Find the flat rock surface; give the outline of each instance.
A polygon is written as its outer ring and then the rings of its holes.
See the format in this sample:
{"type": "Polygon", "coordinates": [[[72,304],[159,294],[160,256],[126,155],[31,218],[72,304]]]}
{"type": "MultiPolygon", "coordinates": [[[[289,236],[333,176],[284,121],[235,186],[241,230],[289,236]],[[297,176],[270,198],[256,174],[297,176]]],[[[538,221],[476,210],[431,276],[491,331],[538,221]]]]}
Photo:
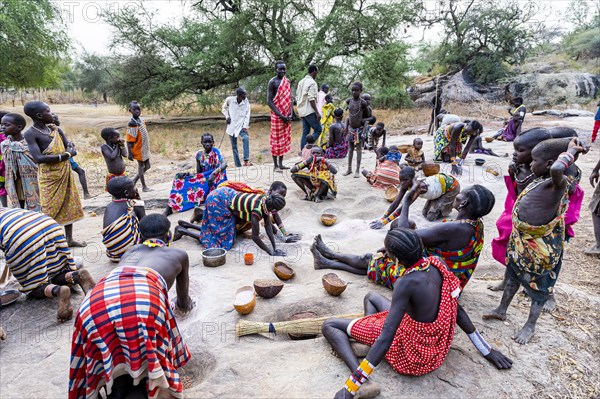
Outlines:
{"type": "MultiPolygon", "coordinates": [[[[323,337],[293,342],[285,334],[235,337],[235,324],[241,320],[269,322],[285,320],[298,312],[311,311],[321,316],[362,312],[363,295],[373,290],[391,298],[391,291],[368,282],[366,277],[335,271],[349,286],[339,297],[329,296],[322,287],[321,277],[332,270],[315,270],[309,247],[318,232],[335,250],[360,255],[373,252],[381,247],[387,230],[369,230],[368,223],[381,215],[388,206],[383,191],[371,188],[364,179],[338,175],[339,197],[319,204],[305,202],[288,174],[274,173],[269,165],[230,171],[230,175],[259,187],[267,187],[273,180],[282,180],[288,185],[287,206],[282,213],[287,230],[302,234],[302,241],[295,244],[278,244],[287,250],[287,258],[271,258],[258,249],[248,236],[237,240],[223,267],[209,268],[202,266],[201,248],[194,240],[185,237],[172,245],[187,251],[190,257],[190,292],[198,306],[178,323],[193,358],[181,372],[188,398],[238,397],[259,398],[331,398],[350,374],[342,361],[331,354],[330,347],[323,337]],[[235,290],[260,278],[276,278],[271,269],[277,260],[283,260],[295,270],[296,276],[284,284],[283,290],[273,299],[258,298],[255,311],[242,317],[232,308],[235,290]],[[324,227],[319,220],[321,213],[335,213],[339,221],[332,227],[324,227]],[[256,257],[254,265],[245,266],[242,255],[252,251],[256,257]]],[[[591,153],[578,162],[584,173],[582,184],[587,197],[582,210],[582,219],[575,229],[577,236],[567,248],[561,277],[557,285],[558,308],[552,313],[541,315],[535,337],[524,347],[510,339],[528,318],[529,302],[518,294],[509,310],[507,322],[483,321],[481,315],[499,304],[501,293],[489,291],[486,285],[499,281],[504,271],[491,257],[490,242],[496,235],[495,222],[503,208],[505,189],[502,179],[484,171],[488,166],[505,172],[510,158],[496,158],[477,155],[486,159],[484,167],[475,166],[473,154],[467,158],[460,185],[483,184],[496,194],[496,204],[491,214],[484,218],[486,239],[479,266],[460,300],[488,342],[513,359],[514,367],[507,371],[498,371],[479,354],[462,331],[457,329],[454,342],[446,360],[438,370],[418,378],[397,375],[385,362],[373,373],[373,380],[382,384],[381,398],[420,397],[555,397],[559,396],[596,397],[600,395],[599,385],[598,312],[600,297],[598,293],[599,262],[581,255],[580,250],[592,243],[592,231],[586,206],[592,191],[587,179],[600,151],[597,144],[591,153]]],[[[55,320],[57,301],[28,299],[1,310],[0,319],[8,334],[8,340],[0,343],[0,398],[66,398],[73,322],[60,324],[55,320]]],[[[115,267],[105,256],[100,236],[102,217],[89,215],[110,200],[107,194],[85,202],[88,215],[74,226],[76,238],[87,241],[88,248],[74,250],[74,255],[84,257],[85,263],[95,278],[100,279],[115,267]]],[[[150,213],[159,212],[170,188],[170,181],[153,187],[155,191],[142,194],[146,203],[155,204],[150,213]]],[[[411,207],[411,216],[420,228],[429,225],[419,213],[425,200],[420,199],[411,207]]],[[[512,144],[496,142],[486,145],[501,153],[512,153],[512,144]]],[[[376,157],[370,152],[363,157],[363,166],[372,171],[376,157]]],[[[391,144],[412,143],[413,136],[390,137],[391,144]]],[[[424,136],[427,159],[432,159],[432,137],[424,136]]],[[[173,228],[179,218],[188,220],[191,212],[169,216],[173,228]]],[[[75,307],[84,299],[80,293],[73,298],[75,307]]],[[[344,172],[345,160],[338,160],[339,170],[344,172]]],[[[582,123],[576,126],[582,131],[588,127],[582,123]]],[[[442,171],[449,171],[449,165],[442,165],[442,171]]],[[[584,118],[591,128],[591,118],[584,118]]]]}

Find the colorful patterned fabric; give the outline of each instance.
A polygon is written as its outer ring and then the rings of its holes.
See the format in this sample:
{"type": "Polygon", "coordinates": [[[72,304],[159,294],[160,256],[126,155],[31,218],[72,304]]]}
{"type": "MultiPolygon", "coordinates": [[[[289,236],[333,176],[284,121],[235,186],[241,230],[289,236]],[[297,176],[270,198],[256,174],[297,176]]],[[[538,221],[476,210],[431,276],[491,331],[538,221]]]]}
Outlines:
{"type": "MultiPolygon", "coordinates": [[[[271,119],[270,142],[271,154],[275,156],[282,156],[289,152],[291,148],[291,123],[285,123],[279,118],[275,112],[271,111],[270,117],[271,119]]],[[[283,77],[277,91],[277,93],[273,101],[274,106],[279,110],[282,115],[287,116],[291,114],[292,101],[291,94],[291,85],[289,80],[285,77],[283,77]]]]}
{"type": "MultiPolygon", "coordinates": [[[[222,187],[215,190],[207,196],[204,214],[201,225],[201,235],[200,242],[206,248],[222,248],[229,250],[233,245],[236,234],[236,221],[239,220],[232,211],[231,205],[234,199],[238,195],[242,195],[233,189],[228,187],[222,187]]],[[[245,203],[242,198],[238,198],[238,207],[245,203]]],[[[252,210],[248,213],[251,217],[252,210]]]]}
{"type": "Polygon", "coordinates": [[[565,234],[564,217],[568,204],[568,193],[566,189],[557,212],[556,217],[546,225],[538,226],[533,226],[518,219],[519,209],[523,198],[530,192],[551,178],[537,178],[525,188],[516,200],[512,214],[512,230],[506,251],[506,264],[510,275],[522,284],[532,299],[538,301],[545,301],[552,292],[561,269],[565,234]]]}
{"type": "Polygon", "coordinates": [[[183,398],[183,386],[176,369],[187,363],[191,356],[178,329],[174,314],[170,307],[168,296],[168,287],[161,275],[152,269],[141,267],[118,267],[99,282],[87,295],[76,314],[72,342],[68,399],[90,399],[99,397],[99,391],[104,385],[110,395],[113,381],[120,376],[129,374],[134,380],[135,385],[147,377],[148,398],[170,397],[183,398]]]}
{"type": "Polygon", "coordinates": [[[329,130],[330,126],[334,123],[335,119],[333,114],[336,107],[330,103],[328,104],[324,104],[322,108],[322,114],[320,122],[322,126],[322,131],[317,140],[316,144],[323,149],[326,149],[329,139],[329,130]]]}
{"type": "MultiPolygon", "coordinates": [[[[5,163],[3,159],[3,154],[0,145],[0,196],[7,196],[7,192],[5,186],[5,163]]],[[[7,137],[2,133],[0,133],[0,143],[7,139],[7,137]]]]}
{"type": "Polygon", "coordinates": [[[261,194],[261,195],[266,193],[266,191],[262,189],[259,189],[253,188],[242,182],[230,181],[231,180],[219,184],[218,188],[224,187],[228,187],[242,193],[261,194]]]}
{"type": "Polygon", "coordinates": [[[392,161],[386,160],[382,161],[378,161],[377,167],[374,171],[367,174],[367,181],[374,187],[381,189],[386,189],[392,186],[395,187],[399,186],[400,182],[399,177],[400,168],[398,164],[392,161]]]}
{"type": "Polygon", "coordinates": [[[134,159],[141,161],[147,161],[150,157],[149,136],[145,122],[141,116],[137,119],[132,117],[129,122],[125,141],[133,143],[132,149],[131,149],[134,159]]]}
{"type": "Polygon", "coordinates": [[[41,211],[40,195],[38,183],[38,166],[31,155],[26,140],[16,141],[5,139],[0,145],[6,169],[6,186],[8,202],[11,207],[20,207],[20,200],[25,202],[25,209],[37,212],[41,211]]]}
{"type": "Polygon", "coordinates": [[[265,196],[257,194],[244,193],[240,193],[235,196],[231,202],[230,209],[236,211],[238,214],[239,219],[250,222],[253,214],[259,218],[262,218],[262,214],[264,201],[265,196]]]}
{"type": "MultiPolygon", "coordinates": [[[[318,162],[317,163],[316,156],[312,163],[308,166],[308,170],[304,169],[305,168],[299,170],[295,173],[292,173],[292,175],[301,177],[308,178],[313,186],[318,189],[322,183],[326,184],[334,195],[337,193],[337,186],[335,180],[335,175],[329,171],[329,167],[324,159],[318,162]]],[[[305,164],[307,160],[305,160],[300,164],[305,164]]]]}
{"type": "Polygon", "coordinates": [[[362,134],[363,130],[362,126],[357,128],[351,127],[353,126],[348,125],[347,129],[348,143],[353,142],[357,144],[364,141],[363,135],[362,134]]]}
{"type": "Polygon", "coordinates": [[[127,176],[127,174],[125,170],[123,173],[118,175],[110,173],[111,172],[107,173],[105,181],[105,191],[109,192],[108,191],[107,187],[110,180],[114,179],[116,177],[120,177],[127,176]]]}
{"type": "Polygon", "coordinates": [[[227,175],[225,169],[216,175],[213,186],[209,186],[208,180],[213,171],[221,164],[223,158],[218,148],[214,148],[208,155],[203,150],[196,152],[196,159],[202,166],[202,173],[197,174],[181,173],[176,174],[168,200],[168,205],[174,212],[183,212],[203,204],[208,194],[215,189],[221,183],[227,180],[227,175]]]}
{"type": "MultiPolygon", "coordinates": [[[[501,134],[497,139],[508,142],[512,142],[516,138],[519,133],[522,123],[523,119],[516,121],[512,118],[511,118],[501,134]]],[[[513,110],[512,109],[511,116],[518,112],[521,108],[523,113],[525,110],[525,105],[521,105],[513,110]]]]}
{"type": "MultiPolygon", "coordinates": [[[[53,163],[43,163],[39,164],[39,176],[38,174],[41,207],[41,211],[49,216],[61,225],[68,225],[83,218],[84,214],[78,190],[73,176],[71,172],[70,164],[66,158],[63,162],[53,163]]],[[[56,128],[51,130],[50,134],[52,141],[43,152],[44,155],[57,155],[66,153],[65,146],[61,136],[56,128]]]]}
{"type": "Polygon", "coordinates": [[[329,159],[340,159],[346,157],[348,153],[349,147],[348,138],[348,134],[342,130],[341,139],[331,147],[326,148],[325,153],[325,157],[329,159]]]}
{"type": "MultiPolygon", "coordinates": [[[[397,330],[392,343],[385,357],[392,368],[397,372],[401,374],[417,376],[429,373],[440,367],[447,355],[453,340],[456,321],[459,289],[460,284],[458,280],[437,257],[430,257],[424,259],[418,266],[423,267],[423,262],[427,262],[439,270],[443,279],[441,289],[440,304],[436,320],[431,323],[424,323],[413,320],[409,315],[405,314],[397,330]]],[[[364,344],[372,346],[380,335],[389,311],[385,311],[358,319],[352,326],[350,332],[351,337],[364,344]]],[[[406,270],[405,275],[409,273],[414,266],[406,270]]]]}
{"type": "Polygon", "coordinates": [[[478,260],[482,250],[484,241],[484,226],[482,220],[479,219],[475,221],[471,220],[443,220],[443,222],[468,223],[474,227],[475,231],[468,244],[463,249],[452,251],[445,251],[440,248],[434,247],[424,247],[427,255],[440,257],[448,268],[460,281],[461,289],[463,289],[469,281],[478,263],[478,260]]]}
{"type": "Polygon", "coordinates": [[[112,262],[119,262],[123,254],[131,247],[140,243],[139,221],[135,213],[134,208],[136,204],[136,200],[127,200],[127,211],[122,215],[102,230],[103,242],[106,248],[106,252],[107,256],[112,262]]]}
{"type": "Polygon", "coordinates": [[[402,157],[402,153],[396,150],[397,151],[391,151],[386,154],[386,159],[390,161],[392,161],[398,163],[401,161],[402,157]]]}
{"type": "MultiPolygon", "coordinates": [[[[434,136],[434,156],[436,160],[442,160],[442,154],[450,154],[450,149],[449,147],[451,138],[451,134],[454,124],[450,124],[445,127],[440,127],[436,132],[434,136]]],[[[463,134],[465,125],[463,126],[459,135],[455,148],[457,157],[460,157],[462,153],[462,149],[463,145],[468,141],[469,135],[463,134]]]]}
{"type": "Polygon", "coordinates": [[[376,253],[369,263],[367,278],[375,283],[386,287],[393,290],[393,286],[396,280],[404,275],[406,268],[402,265],[397,263],[390,258],[380,253],[376,253]]]}
{"type": "Polygon", "coordinates": [[[51,278],[66,270],[77,270],[65,237],[63,228],[49,217],[41,213],[18,209],[0,208],[0,247],[4,252],[7,265],[21,286],[21,291],[27,293],[44,284],[49,283],[51,278]]]}

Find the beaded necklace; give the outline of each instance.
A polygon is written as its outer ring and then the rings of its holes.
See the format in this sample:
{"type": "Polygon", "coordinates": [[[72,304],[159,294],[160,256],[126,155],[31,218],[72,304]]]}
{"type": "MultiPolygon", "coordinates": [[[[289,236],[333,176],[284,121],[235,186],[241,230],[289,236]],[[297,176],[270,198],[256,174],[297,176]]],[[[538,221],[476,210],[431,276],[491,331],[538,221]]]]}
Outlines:
{"type": "Polygon", "coordinates": [[[530,174],[521,180],[520,180],[515,177],[515,182],[519,184],[523,184],[524,183],[531,178],[534,174],[535,173],[532,173],[530,174]]]}
{"type": "Polygon", "coordinates": [[[422,271],[429,272],[430,262],[430,260],[428,259],[423,258],[415,263],[415,264],[405,270],[404,275],[406,275],[415,271],[422,271]]]}
{"type": "Polygon", "coordinates": [[[161,247],[161,248],[169,246],[165,242],[159,239],[148,239],[141,244],[144,245],[145,245],[151,248],[157,247],[161,247]]]}
{"type": "Polygon", "coordinates": [[[33,129],[45,135],[49,136],[51,134],[52,130],[51,128],[50,131],[47,132],[40,129],[35,126],[32,126],[32,130],[33,129]]]}

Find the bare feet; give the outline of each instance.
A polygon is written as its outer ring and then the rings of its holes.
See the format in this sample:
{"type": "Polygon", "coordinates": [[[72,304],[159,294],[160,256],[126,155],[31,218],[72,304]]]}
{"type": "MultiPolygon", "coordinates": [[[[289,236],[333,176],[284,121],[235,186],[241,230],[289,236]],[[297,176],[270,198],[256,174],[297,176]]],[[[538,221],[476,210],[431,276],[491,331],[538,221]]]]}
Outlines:
{"type": "Polygon", "coordinates": [[[506,313],[501,313],[497,308],[490,312],[482,315],[483,320],[484,319],[494,319],[502,321],[506,321],[506,313]]]}
{"type": "Polygon", "coordinates": [[[315,237],[314,241],[315,241],[316,250],[320,252],[324,257],[334,260],[335,259],[335,255],[323,241],[321,235],[319,234],[315,237]]]}
{"type": "Polygon", "coordinates": [[[81,243],[73,240],[69,240],[71,241],[68,241],[68,246],[71,247],[86,247],[87,245],[86,241],[81,243]]]}
{"type": "Polygon", "coordinates": [[[146,186],[147,187],[143,187],[142,190],[144,192],[150,192],[154,190],[150,188],[146,186]]]}
{"type": "Polygon", "coordinates": [[[94,197],[88,193],[86,194],[84,194],[84,199],[90,199],[94,197]]]}
{"type": "Polygon", "coordinates": [[[319,203],[322,202],[322,198],[318,195],[315,195],[314,200],[315,203],[319,203]]]}
{"type": "Polygon", "coordinates": [[[278,173],[282,173],[282,171],[276,164],[273,169],[273,171],[278,173]]]}
{"type": "Polygon", "coordinates": [[[96,284],[96,283],[87,269],[80,269],[82,270],[78,270],[78,283],[82,289],[85,295],[86,294],[87,294],[89,290],[91,290],[96,284]]]}
{"type": "Polygon", "coordinates": [[[371,348],[370,346],[357,342],[353,342],[352,344],[351,342],[351,347],[354,353],[357,358],[362,358],[366,357],[371,348]]]}
{"type": "Polygon", "coordinates": [[[313,254],[314,260],[314,269],[317,270],[322,269],[326,269],[327,265],[325,264],[326,260],[316,248],[316,244],[314,241],[310,248],[311,253],[313,254]]]}
{"type": "Polygon", "coordinates": [[[514,338],[514,340],[518,343],[522,345],[528,343],[533,336],[535,332],[535,326],[530,325],[526,324],[519,332],[514,338]]]}
{"type": "Polygon", "coordinates": [[[0,325],[0,340],[5,340],[7,339],[7,335],[5,330],[0,325]]]}
{"type": "Polygon", "coordinates": [[[182,228],[181,226],[176,226],[174,230],[173,241],[177,241],[181,239],[183,237],[182,228]]]}
{"type": "Polygon", "coordinates": [[[365,399],[374,398],[380,395],[381,391],[381,388],[379,384],[371,380],[367,380],[363,385],[361,385],[354,398],[361,398],[365,399]]]}
{"type": "Polygon", "coordinates": [[[58,307],[57,318],[59,322],[64,322],[71,319],[73,315],[73,309],[70,302],[71,291],[68,286],[61,286],[58,295],[59,303],[58,307]]]}
{"type": "Polygon", "coordinates": [[[291,168],[282,164],[280,164],[279,166],[279,170],[280,168],[283,172],[283,170],[287,170],[291,168]]]}
{"type": "Polygon", "coordinates": [[[503,291],[505,287],[506,283],[506,280],[503,279],[500,283],[488,285],[488,287],[487,288],[492,291],[503,291]]]}
{"type": "Polygon", "coordinates": [[[166,218],[167,217],[173,214],[173,209],[172,211],[171,207],[167,206],[163,212],[163,214],[166,218]]]}
{"type": "Polygon", "coordinates": [[[358,170],[357,170],[354,175],[353,177],[355,178],[359,178],[360,176],[360,174],[358,170]]]}
{"type": "Polygon", "coordinates": [[[600,256],[600,246],[596,245],[585,250],[584,252],[586,255],[595,256],[600,256]]]}
{"type": "Polygon", "coordinates": [[[246,167],[253,166],[252,162],[248,161],[244,161],[244,162],[243,166],[246,167]]]}
{"type": "Polygon", "coordinates": [[[352,172],[350,169],[348,170],[342,174],[344,175],[342,176],[346,176],[352,174],[352,172]]]}
{"type": "Polygon", "coordinates": [[[203,218],[203,209],[198,207],[195,207],[193,211],[193,213],[190,219],[190,223],[200,223],[203,218]]]}
{"type": "Polygon", "coordinates": [[[556,306],[556,301],[555,296],[554,294],[550,294],[548,298],[542,309],[543,312],[552,312],[556,306]]]}

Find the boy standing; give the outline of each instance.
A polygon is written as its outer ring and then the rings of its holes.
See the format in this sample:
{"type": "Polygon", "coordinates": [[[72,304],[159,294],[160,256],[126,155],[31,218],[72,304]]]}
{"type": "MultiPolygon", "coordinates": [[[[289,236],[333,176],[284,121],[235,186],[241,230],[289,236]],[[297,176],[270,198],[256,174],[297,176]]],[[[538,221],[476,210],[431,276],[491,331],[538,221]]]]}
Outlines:
{"type": "Polygon", "coordinates": [[[276,76],[269,81],[268,88],[268,104],[271,110],[270,121],[270,142],[271,152],[273,159],[275,172],[282,172],[283,169],[289,169],[289,167],[283,165],[283,155],[289,152],[291,147],[291,122],[293,115],[293,110],[291,94],[291,86],[290,82],[286,77],[286,64],[282,61],[276,61],[275,66],[276,76]]]}
{"type": "Polygon", "coordinates": [[[146,185],[144,173],[150,169],[150,156],[149,137],[145,122],[141,117],[141,107],[137,101],[132,101],[129,106],[129,111],[133,117],[129,120],[126,138],[128,149],[128,158],[130,161],[137,160],[138,164],[138,173],[133,180],[135,184],[139,179],[144,192],[153,191],[146,185]]]}
{"type": "Polygon", "coordinates": [[[109,181],[116,177],[126,175],[126,168],[123,159],[126,153],[124,142],[120,137],[120,133],[114,128],[104,128],[101,132],[101,137],[105,140],[105,144],[101,144],[101,151],[107,166],[108,172],[106,177],[105,190],[108,191],[108,185],[109,181]]]}
{"type": "Polygon", "coordinates": [[[585,153],[588,149],[575,137],[569,144],[567,152],[563,152],[566,148],[564,139],[552,139],[543,141],[534,147],[531,153],[532,158],[531,171],[537,178],[528,185],[516,200],[512,215],[512,230],[506,254],[506,283],[500,305],[492,311],[483,315],[484,319],[506,320],[506,311],[521,284],[532,299],[530,312],[527,322],[514,339],[520,344],[526,344],[534,336],[536,323],[548,298],[552,293],[562,265],[565,231],[564,215],[568,206],[568,180],[564,173],[575,161],[575,157],[580,153],[585,153]]]}
{"type": "Polygon", "coordinates": [[[248,100],[246,91],[241,87],[236,90],[236,96],[227,97],[222,107],[222,113],[226,118],[227,126],[226,131],[230,138],[235,166],[240,168],[242,165],[239,156],[237,141],[238,136],[242,139],[244,163],[243,166],[251,166],[249,151],[249,136],[248,132],[250,117],[250,105],[248,100]]]}
{"type": "Polygon", "coordinates": [[[26,123],[25,119],[20,114],[9,114],[3,116],[1,122],[2,130],[8,138],[1,143],[0,146],[6,169],[5,171],[7,196],[11,207],[20,207],[27,210],[39,212],[41,208],[38,183],[38,166],[34,160],[30,152],[26,141],[22,133],[26,123]]]}
{"type": "Polygon", "coordinates": [[[343,175],[346,176],[352,174],[352,161],[355,148],[357,152],[357,165],[354,178],[360,178],[360,167],[362,155],[361,140],[362,142],[362,132],[371,117],[368,104],[361,96],[363,86],[361,82],[356,82],[351,86],[352,97],[346,100],[348,106],[349,114],[346,125],[346,131],[348,135],[349,146],[348,169],[343,175]]]}
{"type": "Polygon", "coordinates": [[[48,125],[53,123],[53,117],[48,105],[42,102],[34,101],[25,104],[24,111],[33,121],[33,125],[24,135],[33,159],[38,163],[39,171],[38,180],[40,193],[41,211],[65,227],[65,231],[67,242],[70,247],[83,247],[87,244],[74,241],[72,228],[75,221],[82,219],[84,215],[77,187],[71,173],[71,167],[68,159],[77,154],[75,147],[66,137],[63,131],[57,128],[51,129],[48,125]]]}

